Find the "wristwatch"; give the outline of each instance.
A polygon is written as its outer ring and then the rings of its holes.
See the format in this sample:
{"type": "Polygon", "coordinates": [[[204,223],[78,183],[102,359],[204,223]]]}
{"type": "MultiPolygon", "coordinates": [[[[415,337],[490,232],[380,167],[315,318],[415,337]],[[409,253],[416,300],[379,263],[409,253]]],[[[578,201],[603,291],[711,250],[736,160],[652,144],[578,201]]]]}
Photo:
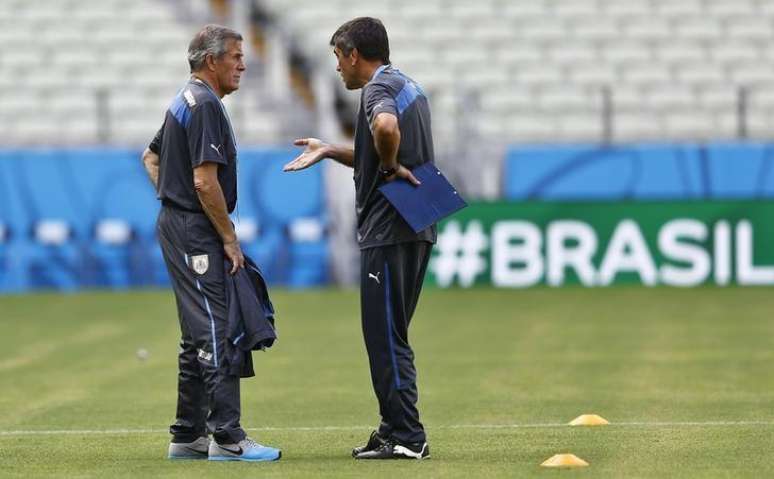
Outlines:
{"type": "Polygon", "coordinates": [[[392,167],[388,169],[380,169],[379,172],[382,176],[383,178],[387,178],[395,174],[397,170],[396,169],[395,167],[392,167]]]}

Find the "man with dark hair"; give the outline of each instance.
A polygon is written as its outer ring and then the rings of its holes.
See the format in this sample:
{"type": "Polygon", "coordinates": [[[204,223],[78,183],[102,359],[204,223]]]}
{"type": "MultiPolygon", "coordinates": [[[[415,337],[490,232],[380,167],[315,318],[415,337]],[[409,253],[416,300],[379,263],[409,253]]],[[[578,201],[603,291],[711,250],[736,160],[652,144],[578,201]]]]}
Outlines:
{"type": "Polygon", "coordinates": [[[228,214],[234,210],[237,199],[236,140],[221,98],[237,90],[245,67],[242,49],[242,36],[233,30],[216,25],[207,25],[189,42],[188,57],[192,76],[175,97],[166,113],[164,123],[143,155],[143,162],[162,202],[157,224],[159,240],[176,298],[182,336],[179,357],[177,420],[169,429],[173,437],[168,452],[169,459],[193,459],[259,461],[278,460],[281,454],[278,449],[259,445],[248,437],[240,425],[240,401],[239,376],[230,371],[226,353],[227,305],[225,260],[230,261],[232,276],[246,263],[228,214]],[[208,431],[212,433],[212,443],[207,436],[208,431]]]}
{"type": "Polygon", "coordinates": [[[374,390],[378,399],[381,424],[365,444],[351,451],[356,459],[423,459],[429,457],[429,449],[416,405],[418,398],[413,352],[408,341],[408,327],[417,304],[436,231],[434,226],[416,234],[377,188],[381,185],[399,178],[419,185],[410,169],[434,160],[428,99],[415,82],[390,65],[387,33],[379,19],[364,17],[345,22],[334,34],[330,42],[338,63],[337,68],[347,89],[362,89],[354,148],[327,144],[316,138],[298,139],[294,144],[306,147],[303,153],[284,167],[286,171],[303,170],[328,157],[354,169],[358,234],[361,251],[361,320],[374,390]]]}

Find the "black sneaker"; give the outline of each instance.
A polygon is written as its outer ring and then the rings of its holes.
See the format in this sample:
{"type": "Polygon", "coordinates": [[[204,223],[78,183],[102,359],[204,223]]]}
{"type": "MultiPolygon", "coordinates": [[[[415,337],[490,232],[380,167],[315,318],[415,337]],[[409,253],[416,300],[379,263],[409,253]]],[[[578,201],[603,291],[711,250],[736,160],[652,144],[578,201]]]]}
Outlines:
{"type": "Polygon", "coordinates": [[[411,459],[420,460],[429,458],[430,454],[429,446],[426,442],[420,443],[412,443],[406,444],[391,440],[387,440],[380,446],[373,450],[362,452],[354,456],[357,459],[411,459]]]}
{"type": "Polygon", "coordinates": [[[366,452],[375,450],[381,446],[385,443],[385,439],[384,439],[378,435],[377,431],[373,431],[370,436],[368,441],[365,445],[353,448],[352,452],[352,456],[355,457],[359,454],[366,452]]]}

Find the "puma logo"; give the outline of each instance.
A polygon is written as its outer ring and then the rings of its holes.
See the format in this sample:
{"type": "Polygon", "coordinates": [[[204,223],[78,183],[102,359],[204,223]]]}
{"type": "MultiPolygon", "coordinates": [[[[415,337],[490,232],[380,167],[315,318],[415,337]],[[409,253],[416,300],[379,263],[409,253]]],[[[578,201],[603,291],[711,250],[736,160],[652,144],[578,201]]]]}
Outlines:
{"type": "Polygon", "coordinates": [[[378,285],[380,282],[379,278],[380,272],[375,273],[377,274],[369,273],[368,275],[369,279],[374,279],[378,285]]]}
{"type": "Polygon", "coordinates": [[[217,147],[213,144],[211,143],[209,146],[215,150],[218,154],[219,156],[223,156],[222,155],[220,151],[220,147],[221,149],[222,145],[218,145],[217,147]]]}

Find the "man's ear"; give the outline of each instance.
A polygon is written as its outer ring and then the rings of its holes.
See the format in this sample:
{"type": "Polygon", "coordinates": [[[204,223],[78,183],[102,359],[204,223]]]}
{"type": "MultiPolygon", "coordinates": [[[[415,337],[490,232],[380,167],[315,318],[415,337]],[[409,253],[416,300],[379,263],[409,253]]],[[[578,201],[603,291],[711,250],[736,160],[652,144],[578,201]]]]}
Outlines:
{"type": "Polygon", "coordinates": [[[209,70],[213,72],[216,70],[215,65],[215,58],[212,54],[207,54],[205,58],[205,62],[208,69],[209,70]]]}
{"type": "Polygon", "coordinates": [[[355,66],[359,60],[359,52],[357,48],[353,48],[349,56],[349,60],[351,64],[351,66],[355,66]]]}

